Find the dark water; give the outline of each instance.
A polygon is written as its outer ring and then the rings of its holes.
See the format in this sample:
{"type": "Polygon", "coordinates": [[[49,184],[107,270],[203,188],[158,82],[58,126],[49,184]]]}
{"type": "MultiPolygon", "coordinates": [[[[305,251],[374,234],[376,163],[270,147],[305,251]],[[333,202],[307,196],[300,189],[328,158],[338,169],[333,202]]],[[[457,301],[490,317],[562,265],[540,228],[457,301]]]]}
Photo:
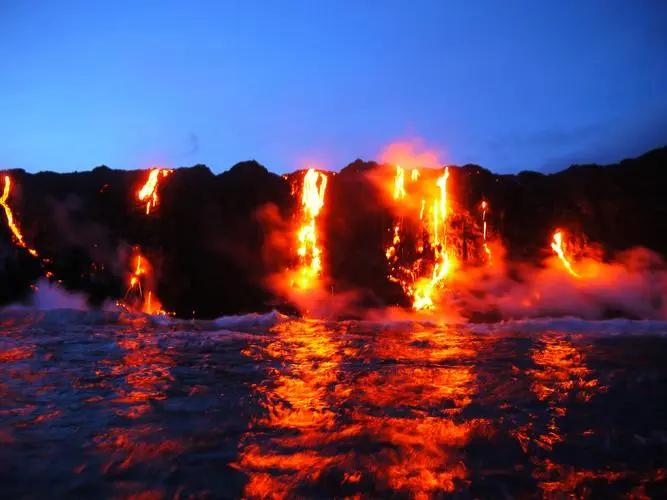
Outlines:
{"type": "Polygon", "coordinates": [[[210,324],[153,325],[143,320],[118,322],[25,313],[0,316],[0,496],[5,497],[235,497],[280,496],[295,497],[422,497],[445,496],[502,498],[555,496],[656,497],[667,494],[667,338],[657,333],[638,335],[595,334],[595,324],[588,323],[567,332],[533,327],[529,333],[498,329],[491,333],[414,324],[336,323],[309,322],[271,317],[239,321],[224,328],[210,324]]]}

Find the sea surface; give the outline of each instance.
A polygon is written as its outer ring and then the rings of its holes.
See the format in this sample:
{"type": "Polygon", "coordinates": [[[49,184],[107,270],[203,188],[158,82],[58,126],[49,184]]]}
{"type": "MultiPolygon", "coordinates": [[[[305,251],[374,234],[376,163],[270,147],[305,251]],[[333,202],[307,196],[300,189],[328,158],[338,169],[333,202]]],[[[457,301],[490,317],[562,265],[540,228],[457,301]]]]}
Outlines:
{"type": "Polygon", "coordinates": [[[237,317],[208,322],[159,321],[116,314],[63,311],[40,312],[15,310],[0,312],[0,498],[109,497],[170,498],[270,497],[521,498],[550,497],[658,497],[667,495],[667,323],[628,321],[586,322],[572,319],[517,322],[493,325],[445,326],[424,322],[308,321],[274,314],[237,317]]]}

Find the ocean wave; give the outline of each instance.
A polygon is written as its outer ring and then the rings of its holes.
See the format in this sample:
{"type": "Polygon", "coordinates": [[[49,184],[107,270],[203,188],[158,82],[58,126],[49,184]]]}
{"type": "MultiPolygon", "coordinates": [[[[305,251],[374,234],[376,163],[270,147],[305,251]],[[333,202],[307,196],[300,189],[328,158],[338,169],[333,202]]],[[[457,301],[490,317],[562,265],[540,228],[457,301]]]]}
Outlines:
{"type": "Polygon", "coordinates": [[[469,330],[478,333],[540,333],[552,331],[567,333],[609,335],[667,335],[667,321],[659,320],[640,320],[619,318],[604,320],[591,320],[572,317],[560,317],[558,318],[539,318],[501,321],[496,323],[470,324],[466,326],[469,330]]]}

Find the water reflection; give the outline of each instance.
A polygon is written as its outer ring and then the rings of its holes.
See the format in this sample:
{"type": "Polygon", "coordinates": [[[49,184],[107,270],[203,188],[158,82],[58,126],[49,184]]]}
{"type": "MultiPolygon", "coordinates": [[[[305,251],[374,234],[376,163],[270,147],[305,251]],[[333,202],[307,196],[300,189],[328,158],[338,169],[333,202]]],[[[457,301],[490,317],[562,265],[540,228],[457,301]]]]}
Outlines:
{"type": "Polygon", "coordinates": [[[526,371],[531,381],[530,388],[539,401],[547,404],[547,412],[531,415],[532,421],[515,432],[516,436],[525,452],[533,445],[548,451],[552,450],[554,445],[563,441],[564,437],[558,423],[561,418],[565,416],[570,400],[589,401],[600,388],[598,380],[592,376],[591,371],[586,366],[584,353],[566,337],[561,335],[543,335],[530,353],[530,358],[536,367],[526,371]]]}
{"type": "Polygon", "coordinates": [[[81,325],[18,317],[1,320],[0,344],[0,496],[15,497],[242,497],[435,497],[453,495],[478,498],[587,497],[661,497],[667,490],[667,432],[666,373],[667,337],[610,337],[543,332],[538,334],[496,333],[488,335],[427,325],[350,322],[332,323],[275,318],[270,323],[234,324],[234,330],[206,330],[211,324],[165,327],[141,323],[81,325]]]}
{"type": "Polygon", "coordinates": [[[462,448],[476,432],[484,432],[489,423],[482,419],[465,418],[462,413],[472,400],[477,390],[475,369],[476,343],[464,332],[417,329],[398,333],[388,331],[380,332],[372,346],[363,348],[360,357],[369,367],[365,374],[356,378],[351,404],[351,417],[359,426],[364,440],[382,445],[373,453],[360,455],[362,477],[366,477],[366,484],[373,484],[381,494],[387,491],[401,491],[418,497],[453,491],[467,484],[468,473],[462,448]]]}
{"type": "MultiPolygon", "coordinates": [[[[174,364],[174,358],[160,347],[162,334],[144,326],[137,326],[117,331],[115,342],[122,355],[103,361],[95,372],[101,382],[111,382],[110,408],[117,417],[117,425],[112,425],[92,437],[100,457],[100,469],[103,474],[121,477],[126,474],[151,474],[151,470],[164,474],[164,465],[184,452],[186,445],[177,437],[173,437],[155,410],[156,403],[167,399],[167,391],[174,380],[171,374],[171,368],[174,364]]],[[[161,498],[164,493],[140,484],[119,482],[114,494],[142,495],[151,498],[161,498]]],[[[88,403],[99,403],[89,399],[88,403]]]]}
{"type": "MultiPolygon", "coordinates": [[[[321,323],[303,322],[280,323],[270,331],[274,337],[267,343],[250,346],[244,353],[256,361],[269,362],[268,379],[253,387],[264,411],[250,422],[250,429],[242,441],[242,450],[236,466],[249,475],[249,481],[245,488],[245,496],[283,496],[295,490],[297,486],[315,482],[325,469],[341,458],[322,448],[328,443],[341,439],[343,433],[336,425],[335,413],[338,403],[335,398],[336,386],[339,382],[340,342],[336,332],[321,323]]],[[[339,391],[349,391],[342,386],[339,391]]]]}
{"type": "Polygon", "coordinates": [[[474,433],[488,433],[489,422],[483,419],[466,419],[461,413],[475,395],[475,342],[464,333],[416,330],[375,332],[372,338],[348,334],[344,325],[327,326],[321,323],[288,322],[273,328],[274,339],[260,348],[248,350],[246,354],[257,360],[270,358],[274,365],[265,381],[253,387],[264,410],[262,416],[254,420],[242,442],[237,467],[249,476],[244,494],[249,497],[303,495],[332,492],[344,494],[405,492],[417,497],[452,491],[467,482],[467,470],[462,449],[474,433]]]}
{"type": "MultiPolygon", "coordinates": [[[[580,496],[589,493],[584,484],[592,480],[616,481],[624,476],[623,472],[608,470],[597,470],[559,462],[557,454],[553,453],[554,448],[572,437],[562,428],[561,423],[567,416],[569,409],[576,405],[585,405],[596,395],[605,390],[587,364],[586,351],[591,349],[591,345],[584,342],[579,337],[576,343],[568,336],[558,334],[542,335],[531,352],[531,358],[536,367],[527,372],[531,380],[530,388],[539,401],[547,404],[547,411],[537,415],[532,415],[531,422],[516,431],[516,436],[525,452],[529,453],[534,466],[533,475],[544,495],[575,495],[580,496]]],[[[584,439],[596,432],[591,428],[579,432],[574,438],[584,439]]]]}
{"type": "Polygon", "coordinates": [[[137,418],[149,411],[153,401],[166,399],[166,391],[173,379],[170,372],[170,368],[173,364],[172,358],[161,350],[159,343],[159,336],[154,332],[141,329],[139,331],[133,330],[126,331],[116,340],[117,344],[124,352],[122,358],[112,366],[110,373],[115,377],[123,377],[125,382],[118,390],[118,396],[114,403],[119,403],[118,414],[132,418],[137,418]]]}

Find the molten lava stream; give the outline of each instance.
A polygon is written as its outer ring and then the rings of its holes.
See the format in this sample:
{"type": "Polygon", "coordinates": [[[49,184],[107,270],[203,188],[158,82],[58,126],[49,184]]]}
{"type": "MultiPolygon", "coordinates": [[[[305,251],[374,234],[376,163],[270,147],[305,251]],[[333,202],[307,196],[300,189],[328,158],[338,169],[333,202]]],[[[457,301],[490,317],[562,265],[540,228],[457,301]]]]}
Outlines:
{"type": "Polygon", "coordinates": [[[566,244],[564,241],[564,231],[559,229],[554,232],[552,239],[551,247],[558,257],[567,271],[576,278],[582,277],[573,269],[571,264],[567,257],[565,252],[566,244]]]}
{"type": "Polygon", "coordinates": [[[318,281],[322,272],[322,251],[319,241],[317,219],[324,205],[324,199],[328,180],[326,175],[310,168],[304,176],[301,192],[301,203],[302,207],[301,218],[301,224],[296,234],[297,244],[297,253],[300,262],[300,266],[293,284],[301,289],[311,289],[318,281]]]}
{"type": "Polygon", "coordinates": [[[394,183],[394,190],[393,195],[394,199],[398,200],[403,199],[406,197],[405,185],[404,184],[405,173],[403,168],[398,165],[396,167],[396,173],[394,183]]]}
{"type": "MultiPolygon", "coordinates": [[[[160,303],[153,295],[153,291],[145,284],[152,280],[150,264],[146,257],[137,251],[135,261],[134,272],[130,275],[129,286],[125,296],[125,307],[127,307],[127,299],[134,294],[135,298],[129,308],[153,315],[158,314],[167,314],[162,308],[160,303]],[[137,296],[140,303],[137,307],[137,296]]],[[[149,171],[147,179],[137,193],[137,200],[145,203],[146,216],[150,214],[152,210],[156,208],[159,202],[159,190],[160,180],[170,175],[173,171],[169,169],[158,168],[154,168],[149,171]]]]}
{"type": "Polygon", "coordinates": [[[137,193],[137,199],[141,202],[145,202],[146,206],[146,214],[149,215],[152,209],[156,207],[159,202],[159,198],[158,194],[160,179],[166,177],[172,173],[172,169],[154,168],[150,170],[150,171],[147,179],[143,185],[137,193]]]}
{"type": "MultiPolygon", "coordinates": [[[[384,250],[390,269],[388,279],[399,284],[406,295],[412,298],[414,310],[434,309],[434,296],[437,289],[442,287],[452,268],[452,257],[447,240],[449,207],[447,197],[447,184],[450,170],[446,168],[435,184],[435,194],[432,186],[427,186],[420,203],[418,225],[420,233],[424,233],[424,238],[418,238],[415,249],[417,257],[405,263],[398,246],[402,244],[401,238],[402,222],[395,222],[392,243],[384,250]],[[428,203],[425,198],[432,198],[428,203]],[[431,213],[425,216],[426,210],[431,213]]],[[[404,204],[408,209],[412,208],[405,186],[405,173],[401,167],[397,165],[393,186],[393,198],[396,203],[404,204]]],[[[420,178],[419,170],[413,169],[410,176],[413,183],[417,183],[420,178]]],[[[412,214],[414,219],[417,214],[412,214]]]]}
{"type": "Polygon", "coordinates": [[[137,251],[134,261],[133,270],[130,276],[127,290],[123,302],[118,304],[128,310],[139,311],[151,315],[163,315],[168,314],[163,309],[158,299],[153,297],[152,289],[146,284],[152,279],[150,263],[147,258],[137,251]]]}
{"type": "Polygon", "coordinates": [[[481,204],[482,213],[483,233],[483,248],[485,253],[487,257],[487,261],[490,263],[492,260],[492,254],[487,242],[487,220],[486,218],[488,206],[488,202],[484,199],[481,204]]]}
{"type": "Polygon", "coordinates": [[[2,195],[0,198],[0,204],[3,208],[5,212],[8,227],[12,233],[16,243],[20,247],[25,249],[36,258],[38,255],[37,251],[26,244],[22,233],[18,225],[14,220],[14,216],[11,208],[8,203],[8,199],[11,192],[12,181],[10,176],[6,175],[4,177],[4,186],[2,195]]]}

